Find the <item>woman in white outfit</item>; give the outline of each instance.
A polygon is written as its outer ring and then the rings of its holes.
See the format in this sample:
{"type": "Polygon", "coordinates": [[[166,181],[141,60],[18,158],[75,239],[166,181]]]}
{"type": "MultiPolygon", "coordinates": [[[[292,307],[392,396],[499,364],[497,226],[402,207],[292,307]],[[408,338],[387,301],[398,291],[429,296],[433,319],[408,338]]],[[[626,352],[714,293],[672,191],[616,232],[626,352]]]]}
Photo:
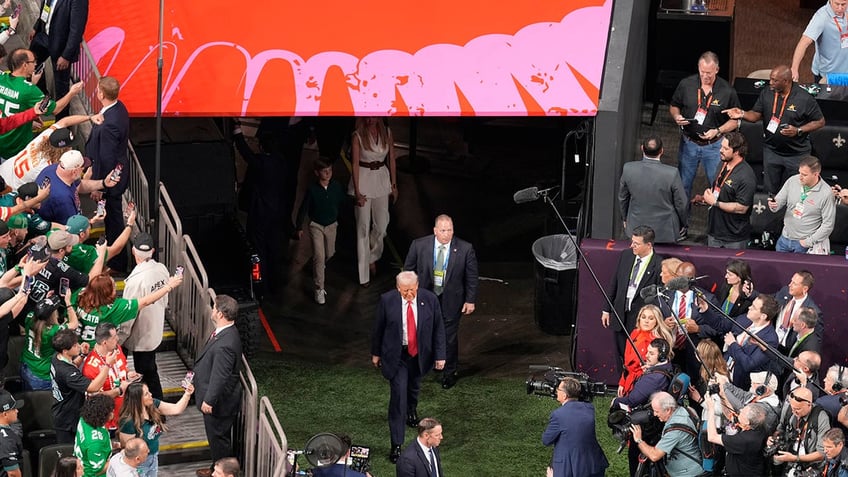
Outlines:
{"type": "Polygon", "coordinates": [[[376,264],[383,252],[383,243],[389,221],[389,197],[394,202],[397,198],[395,154],[391,132],[380,118],[372,117],[363,117],[357,119],[352,139],[352,175],[349,192],[356,199],[355,215],[357,226],[357,254],[359,281],[364,288],[370,284],[370,275],[374,273],[376,264]]]}

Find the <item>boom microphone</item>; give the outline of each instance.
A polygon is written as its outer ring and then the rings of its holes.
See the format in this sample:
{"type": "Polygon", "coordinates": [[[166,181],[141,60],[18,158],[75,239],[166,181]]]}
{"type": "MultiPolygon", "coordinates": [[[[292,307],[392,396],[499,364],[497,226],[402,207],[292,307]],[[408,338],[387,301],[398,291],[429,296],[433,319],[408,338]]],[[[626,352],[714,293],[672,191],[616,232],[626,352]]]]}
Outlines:
{"type": "Polygon", "coordinates": [[[678,291],[682,290],[687,289],[695,282],[696,278],[684,277],[675,277],[669,281],[665,287],[663,287],[665,291],[678,291]]]}
{"type": "Polygon", "coordinates": [[[514,193],[513,199],[516,204],[520,204],[537,200],[542,197],[547,196],[548,192],[558,188],[558,186],[540,190],[539,188],[534,186],[520,190],[514,193]]]}

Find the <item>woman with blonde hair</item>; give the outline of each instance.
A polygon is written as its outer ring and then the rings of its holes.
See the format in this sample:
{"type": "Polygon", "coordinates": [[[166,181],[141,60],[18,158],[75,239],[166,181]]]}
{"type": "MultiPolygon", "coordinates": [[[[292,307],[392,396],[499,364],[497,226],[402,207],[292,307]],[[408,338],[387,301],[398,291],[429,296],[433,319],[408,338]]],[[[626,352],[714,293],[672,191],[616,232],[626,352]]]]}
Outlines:
{"type": "Polygon", "coordinates": [[[370,283],[370,276],[376,272],[376,263],[383,254],[383,243],[389,221],[389,197],[395,202],[398,196],[396,173],[396,160],[392,134],[381,118],[373,117],[363,117],[356,120],[356,127],[352,137],[352,174],[348,193],[354,196],[356,225],[358,274],[360,286],[367,287],[370,283]]]}
{"type": "MultiPolygon", "coordinates": [[[[674,343],[672,333],[664,322],[659,308],[654,305],[645,305],[640,309],[637,319],[637,325],[630,335],[638,351],[638,357],[632,346],[625,346],[624,365],[618,388],[618,396],[622,397],[629,393],[637,379],[642,375],[644,370],[640,361],[639,356],[644,359],[648,346],[653,339],[659,338],[668,342],[670,350],[674,343]]],[[[669,351],[669,360],[673,357],[673,352],[669,351]]]]}

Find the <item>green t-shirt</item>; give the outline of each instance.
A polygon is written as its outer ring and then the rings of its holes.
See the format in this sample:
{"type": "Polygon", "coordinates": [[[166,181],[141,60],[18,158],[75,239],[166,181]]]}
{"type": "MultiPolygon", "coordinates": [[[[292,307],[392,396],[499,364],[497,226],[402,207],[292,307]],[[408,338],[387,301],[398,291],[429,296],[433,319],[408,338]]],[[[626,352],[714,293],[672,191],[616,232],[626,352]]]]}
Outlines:
{"type": "Polygon", "coordinates": [[[107,464],[111,454],[111,443],[108,430],[105,427],[95,428],[89,425],[84,419],[80,418],[77,425],[74,447],[74,455],[79,458],[83,465],[84,471],[83,477],[95,477],[102,471],[107,464]]]}
{"type": "Polygon", "coordinates": [[[88,312],[82,309],[78,304],[79,295],[85,289],[80,289],[72,294],[71,301],[79,320],[79,325],[78,329],[82,342],[88,342],[92,348],[95,343],[95,328],[101,321],[110,322],[118,326],[123,323],[136,318],[139,310],[137,299],[130,299],[118,298],[111,304],[105,305],[88,312]]]}
{"type": "Polygon", "coordinates": [[[27,365],[31,372],[40,378],[46,380],[50,379],[50,371],[51,359],[55,351],[52,345],[52,338],[61,330],[67,328],[67,324],[57,325],[48,325],[43,328],[40,346],[36,350],[34,329],[35,317],[31,311],[25,318],[26,334],[25,347],[21,356],[21,362],[27,365]]]}
{"type": "MultiPolygon", "coordinates": [[[[43,98],[43,93],[37,86],[32,84],[23,77],[17,77],[4,72],[0,77],[0,99],[4,102],[0,110],[0,115],[6,117],[33,107],[43,98]]],[[[0,135],[0,157],[8,159],[24,149],[33,138],[31,121],[19,127],[0,135]]],[[[50,115],[55,107],[55,102],[51,101],[48,111],[50,115]]]]}
{"type": "MultiPolygon", "coordinates": [[[[70,266],[76,270],[84,274],[88,274],[94,265],[98,257],[96,249],[94,246],[86,244],[77,244],[72,247],[72,251],[69,255],[65,256],[63,260],[70,266]]],[[[104,261],[108,260],[108,252],[105,252],[104,261]]]]}
{"type": "MultiPolygon", "coordinates": [[[[120,424],[120,433],[131,435],[142,438],[144,439],[148,446],[150,455],[154,455],[158,453],[159,449],[159,437],[162,433],[163,429],[152,421],[146,419],[142,425],[142,435],[138,435],[136,428],[132,421],[122,421],[120,424]]],[[[161,401],[154,398],[153,403],[155,408],[159,408],[161,401]]]]}

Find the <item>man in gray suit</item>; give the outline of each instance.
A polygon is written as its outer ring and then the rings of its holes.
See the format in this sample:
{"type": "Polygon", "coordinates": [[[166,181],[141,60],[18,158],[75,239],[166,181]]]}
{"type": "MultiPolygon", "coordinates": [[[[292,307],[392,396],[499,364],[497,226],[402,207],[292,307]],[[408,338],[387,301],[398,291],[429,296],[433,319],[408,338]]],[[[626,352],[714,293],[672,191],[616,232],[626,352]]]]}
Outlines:
{"type": "Polygon", "coordinates": [[[634,226],[646,225],[655,231],[655,243],[673,243],[684,237],[687,224],[687,200],[681,179],[676,168],[663,164],[660,160],[663,153],[662,140],[657,136],[652,135],[644,139],[641,146],[643,157],[642,161],[629,162],[624,165],[620,183],[619,198],[620,211],[623,218],[626,236],[632,236],[634,226]]]}

